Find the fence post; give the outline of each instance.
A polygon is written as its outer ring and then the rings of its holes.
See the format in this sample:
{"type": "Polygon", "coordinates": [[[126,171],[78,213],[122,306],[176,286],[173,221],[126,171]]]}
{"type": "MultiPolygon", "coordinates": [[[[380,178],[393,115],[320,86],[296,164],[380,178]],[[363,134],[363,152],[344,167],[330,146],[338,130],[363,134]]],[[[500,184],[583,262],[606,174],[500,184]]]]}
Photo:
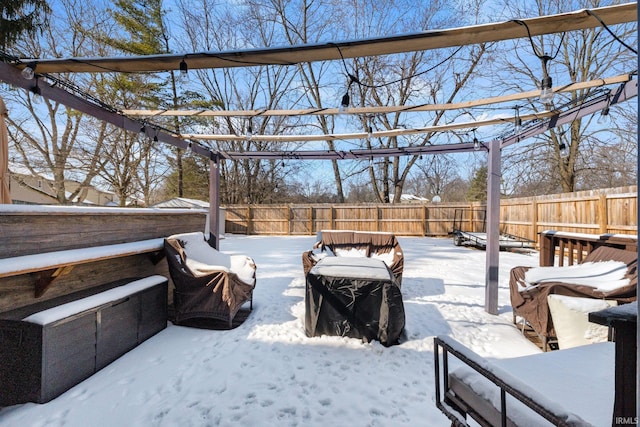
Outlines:
{"type": "Polygon", "coordinates": [[[246,233],[247,235],[251,235],[252,234],[251,227],[252,229],[251,218],[251,209],[250,205],[247,206],[246,223],[246,233]]]}
{"type": "Polygon", "coordinates": [[[532,230],[530,239],[535,242],[539,240],[537,238],[538,232],[537,230],[538,226],[537,224],[538,220],[538,212],[537,207],[538,209],[537,197],[536,199],[535,195],[532,201],[532,230]]]}
{"type": "Polygon", "coordinates": [[[310,206],[308,210],[309,229],[309,234],[312,235],[313,235],[313,231],[314,227],[313,222],[313,206],[310,206]]]}
{"type": "Polygon", "coordinates": [[[599,199],[598,211],[599,219],[599,234],[606,234],[608,231],[608,206],[606,194],[600,194],[599,199]]]}
{"type": "Polygon", "coordinates": [[[426,236],[427,234],[427,221],[428,209],[426,205],[423,205],[422,214],[422,231],[423,236],[426,236]]]}
{"type": "Polygon", "coordinates": [[[330,229],[335,229],[335,218],[334,211],[334,207],[333,204],[330,208],[330,229]]]}

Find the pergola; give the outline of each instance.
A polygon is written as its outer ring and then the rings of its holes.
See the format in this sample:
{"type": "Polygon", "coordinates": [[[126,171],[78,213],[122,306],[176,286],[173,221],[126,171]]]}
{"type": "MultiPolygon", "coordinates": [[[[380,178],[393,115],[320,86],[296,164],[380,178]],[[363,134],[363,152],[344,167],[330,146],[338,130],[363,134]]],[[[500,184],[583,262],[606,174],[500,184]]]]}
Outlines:
{"type": "MultiPolygon", "coordinates": [[[[57,73],[155,72],[180,69],[184,61],[190,69],[209,69],[266,65],[293,65],[298,63],[390,54],[476,44],[577,30],[637,21],[637,3],[619,5],[528,19],[422,32],[398,36],[330,43],[220,52],[208,52],[112,58],[26,59],[0,63],[0,81],[28,90],[34,90],[34,81],[24,79],[20,72],[27,66],[45,77],[36,82],[40,95],[131,132],[143,132],[151,139],[193,152],[210,160],[210,244],[217,248],[219,243],[219,160],[224,159],[363,159],[472,151],[476,148],[472,142],[382,149],[364,149],[343,151],[311,150],[257,152],[233,152],[213,151],[199,144],[197,140],[243,140],[245,136],[227,135],[178,134],[147,122],[150,117],[179,115],[253,117],[263,115],[283,115],[338,114],[338,108],[303,110],[197,111],[134,110],[116,111],[95,99],[83,97],[51,75],[57,73]]],[[[617,88],[609,94],[599,96],[564,111],[554,110],[522,116],[523,120],[539,119],[522,131],[483,144],[481,148],[488,152],[487,237],[485,291],[485,311],[497,315],[498,303],[499,214],[500,203],[501,149],[517,142],[637,96],[637,81],[630,74],[553,88],[553,92],[566,92],[595,87],[617,84],[617,88]]],[[[466,108],[538,97],[540,90],[453,104],[351,108],[345,113],[353,115],[466,108]]],[[[372,133],[376,138],[492,125],[513,120],[508,118],[410,129],[395,129],[372,133]]],[[[254,138],[266,141],[312,141],[367,138],[366,132],[328,135],[255,135],[254,138]]]]}

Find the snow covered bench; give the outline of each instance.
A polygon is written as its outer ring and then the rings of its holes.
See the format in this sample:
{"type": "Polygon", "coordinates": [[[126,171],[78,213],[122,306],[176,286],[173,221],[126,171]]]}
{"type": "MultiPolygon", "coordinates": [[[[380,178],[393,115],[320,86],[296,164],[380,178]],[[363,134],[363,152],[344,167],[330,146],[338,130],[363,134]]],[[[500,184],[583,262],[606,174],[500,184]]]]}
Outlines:
{"type": "Polygon", "coordinates": [[[604,426],[612,424],[615,389],[615,354],[614,343],[606,342],[508,359],[488,360],[475,353],[450,337],[441,336],[434,339],[434,348],[436,379],[436,406],[457,426],[467,426],[467,415],[483,426],[518,426],[522,427],[563,426],[604,426]]]}
{"type": "Polygon", "coordinates": [[[167,292],[168,280],[162,276],[156,275],[141,279],[125,281],[118,286],[108,285],[106,289],[96,293],[95,289],[52,299],[36,304],[0,314],[0,407],[27,402],[43,403],[49,401],[90,376],[139,344],[165,328],[167,324],[167,292]]]}
{"type": "Polygon", "coordinates": [[[141,254],[149,253],[158,256],[163,254],[163,238],[145,240],[118,244],[98,246],[87,248],[73,249],[25,255],[8,258],[0,259],[0,278],[16,276],[33,273],[37,273],[34,283],[35,289],[35,297],[37,298],[43,295],[56,279],[70,273],[73,268],[78,265],[141,254]]]}

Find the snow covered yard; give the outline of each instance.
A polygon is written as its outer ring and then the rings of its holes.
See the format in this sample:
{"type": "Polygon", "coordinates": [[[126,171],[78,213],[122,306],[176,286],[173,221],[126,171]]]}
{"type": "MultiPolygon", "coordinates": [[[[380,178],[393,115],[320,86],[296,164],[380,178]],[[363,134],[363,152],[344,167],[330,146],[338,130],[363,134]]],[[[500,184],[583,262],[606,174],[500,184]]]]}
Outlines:
{"type": "Polygon", "coordinates": [[[489,358],[505,358],[541,352],[523,337],[512,323],[508,284],[510,268],[519,265],[538,266],[538,254],[500,253],[499,316],[493,316],[484,311],[485,252],[453,245],[451,239],[398,237],[405,255],[402,290],[406,316],[406,339],[399,345],[386,348],[377,342],[363,343],[359,340],[334,337],[306,338],[304,330],[304,280],[301,261],[302,252],[312,247],[315,237],[229,236],[220,242],[222,251],[253,256],[257,266],[257,285],[254,294],[254,310],[243,325],[231,331],[214,331],[180,327],[172,325],[88,379],[47,404],[23,404],[0,410],[0,426],[28,426],[317,426],[323,425],[378,426],[447,426],[451,423],[434,405],[433,339],[434,335],[450,335],[482,356],[489,358]]]}

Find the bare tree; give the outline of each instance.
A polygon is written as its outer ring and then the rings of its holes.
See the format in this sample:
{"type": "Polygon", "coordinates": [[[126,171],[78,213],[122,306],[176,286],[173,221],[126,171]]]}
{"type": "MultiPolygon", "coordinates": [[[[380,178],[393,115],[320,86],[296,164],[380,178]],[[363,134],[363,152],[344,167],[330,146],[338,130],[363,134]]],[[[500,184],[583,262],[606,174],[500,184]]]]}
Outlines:
{"type": "Polygon", "coordinates": [[[417,170],[407,182],[405,187],[411,189],[414,194],[431,199],[435,196],[439,196],[444,201],[451,201],[456,195],[449,194],[453,184],[460,178],[457,171],[458,167],[454,158],[452,155],[429,155],[427,156],[420,156],[416,164],[417,170]]]}
{"type": "MultiPolygon", "coordinates": [[[[274,38],[273,21],[262,15],[261,11],[252,7],[227,9],[211,0],[190,1],[184,0],[180,2],[180,11],[192,50],[219,50],[270,46],[279,41],[274,38]],[[202,23],[197,28],[187,24],[195,20],[202,23]],[[225,25],[217,24],[225,21],[225,25]]],[[[299,95],[292,94],[291,87],[294,76],[293,69],[280,66],[257,66],[243,69],[235,68],[219,70],[198,70],[197,77],[215,107],[222,109],[245,109],[250,110],[275,109],[291,105],[299,95]]],[[[290,167],[284,160],[246,160],[224,161],[221,165],[221,199],[223,203],[258,203],[274,200],[290,167]]],[[[290,144],[264,142],[256,134],[287,134],[297,127],[296,119],[268,116],[257,116],[248,119],[224,118],[208,125],[209,131],[245,136],[244,140],[235,142],[217,142],[212,145],[213,150],[245,152],[294,149],[290,144]]],[[[206,129],[202,123],[199,129],[206,129]]]]}
{"type": "MultiPolygon", "coordinates": [[[[553,78],[554,85],[591,80],[631,71],[635,68],[636,56],[620,43],[614,40],[605,28],[596,28],[518,40],[507,43],[503,54],[496,57],[498,69],[508,74],[501,74],[502,87],[522,91],[541,87],[543,77],[547,75],[553,78]]],[[[593,175],[593,168],[598,166],[593,161],[595,152],[613,150],[620,143],[615,131],[607,137],[603,137],[602,127],[597,125],[594,117],[586,117],[553,129],[531,141],[526,141],[509,151],[506,161],[507,169],[522,161],[523,166],[513,168],[526,173],[513,175],[512,180],[517,180],[527,188],[521,187],[523,195],[531,191],[555,191],[570,192],[595,183],[585,175],[593,175]],[[537,172],[535,177],[531,171],[537,172]]],[[[534,2],[520,1],[505,2],[503,9],[509,19],[566,12],[585,8],[590,9],[606,4],[596,0],[538,0],[534,2]]],[[[580,90],[567,95],[556,94],[553,104],[574,106],[598,92],[604,93],[602,88],[580,90]]],[[[612,29],[619,38],[636,46],[637,24],[617,25],[612,29]]],[[[520,107],[524,110],[539,111],[550,107],[541,102],[534,101],[520,107]]],[[[629,103],[624,108],[635,109],[636,105],[629,103]]]]}
{"type": "MultiPolygon", "coordinates": [[[[291,45],[306,44],[318,42],[330,35],[335,36],[337,28],[333,21],[325,17],[340,15],[341,11],[335,10],[329,2],[309,0],[294,1],[284,0],[250,0],[251,8],[273,11],[266,16],[271,16],[274,21],[275,25],[279,25],[285,41],[291,45]]],[[[337,102],[333,105],[327,105],[323,97],[327,89],[326,76],[332,69],[329,63],[319,62],[321,63],[297,63],[297,70],[299,77],[297,90],[302,93],[305,106],[321,109],[328,107],[337,107],[337,102]]],[[[311,127],[321,134],[329,134],[334,133],[336,124],[332,116],[322,115],[314,115],[311,127]]],[[[337,160],[331,160],[331,165],[335,182],[337,197],[341,203],[345,200],[341,171],[337,160]]],[[[337,149],[334,141],[330,140],[326,142],[328,150],[333,151],[337,149]]]]}
{"type": "MultiPolygon", "coordinates": [[[[37,76],[34,80],[34,89],[30,92],[12,91],[9,97],[19,108],[13,109],[26,112],[24,116],[12,115],[8,122],[13,142],[12,149],[18,153],[23,164],[34,173],[45,173],[51,176],[57,200],[62,205],[70,201],[81,202],[83,189],[90,185],[97,173],[96,164],[101,147],[101,140],[91,138],[84,126],[86,118],[80,114],[56,102],[37,96],[37,84],[43,84],[47,77],[37,76]],[[73,192],[67,193],[65,182],[68,178],[80,182],[73,192]]],[[[77,28],[72,25],[72,13],[77,12],[81,5],[72,0],[61,1],[62,8],[58,9],[50,25],[44,29],[41,37],[21,40],[13,48],[32,57],[42,57],[83,56],[87,40],[77,28]]],[[[63,75],[58,78],[72,82],[79,83],[78,77],[73,75],[63,75]]]]}
{"type": "MultiPolygon", "coordinates": [[[[479,66],[489,47],[482,44],[466,48],[413,52],[405,54],[359,58],[344,62],[345,72],[355,77],[354,102],[362,106],[381,106],[431,103],[439,104],[452,102],[471,90],[470,85],[478,76],[479,66]]],[[[431,2],[419,5],[401,0],[391,0],[384,2],[352,2],[348,4],[350,14],[345,14],[345,19],[356,23],[354,37],[377,35],[386,28],[392,28],[395,33],[453,26],[454,22],[460,23],[455,3],[444,1],[431,2]],[[412,14],[390,14],[389,10],[403,11],[409,8],[413,10],[412,14]]],[[[420,158],[417,156],[385,158],[371,164],[367,171],[370,177],[370,181],[380,202],[399,202],[405,185],[411,174],[412,168],[420,158]],[[391,193],[395,199],[390,200],[391,193]]],[[[371,116],[357,117],[357,126],[364,130],[387,130],[403,128],[434,126],[454,119],[451,113],[445,110],[422,114],[401,112],[371,116]]],[[[429,132],[419,136],[401,137],[368,138],[361,143],[362,148],[396,148],[406,146],[426,146],[448,140],[446,136],[435,132],[429,132]]]]}

